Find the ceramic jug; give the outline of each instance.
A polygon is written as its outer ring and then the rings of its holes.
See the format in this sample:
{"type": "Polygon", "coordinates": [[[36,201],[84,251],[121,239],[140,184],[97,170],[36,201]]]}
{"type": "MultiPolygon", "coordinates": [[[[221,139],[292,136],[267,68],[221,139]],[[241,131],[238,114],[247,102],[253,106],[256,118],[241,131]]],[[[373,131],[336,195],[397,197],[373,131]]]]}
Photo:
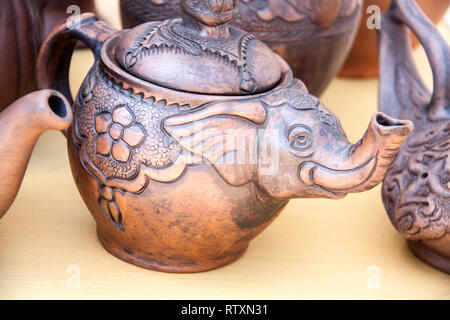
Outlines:
{"type": "MultiPolygon", "coordinates": [[[[238,0],[239,12],[231,23],[235,26],[251,33],[267,44],[277,53],[286,60],[294,72],[294,76],[300,79],[305,83],[312,94],[320,96],[342,66],[352,46],[360,20],[362,4],[360,0],[238,0]]],[[[178,17],[181,15],[179,0],[120,0],[122,21],[125,28],[133,27],[140,23],[178,17]]]]}
{"type": "Polygon", "coordinates": [[[450,274],[450,97],[450,51],[447,43],[434,26],[413,0],[394,0],[388,12],[383,15],[380,39],[380,110],[396,117],[407,118],[414,122],[415,130],[400,149],[398,156],[389,170],[382,189],[384,203],[390,219],[399,232],[406,238],[411,249],[420,259],[450,274]],[[416,35],[426,52],[433,72],[434,87],[432,95],[423,83],[415,68],[408,31],[408,27],[416,35]]]}
{"type": "Polygon", "coordinates": [[[246,250],[251,240],[260,233],[274,220],[291,198],[311,197],[342,198],[348,193],[366,191],[381,182],[401,143],[413,129],[412,122],[396,120],[380,113],[374,115],[363,138],[356,145],[349,142],[338,119],[294,77],[287,63],[251,34],[226,24],[235,15],[237,8],[234,1],[182,0],[182,18],[146,23],[129,30],[114,30],[91,14],[82,14],[79,28],[70,28],[68,22],[62,22],[51,33],[43,45],[38,61],[38,80],[41,88],[56,88],[71,99],[68,84],[68,73],[72,52],[77,39],[85,42],[95,54],[95,62],[85,79],[72,106],[76,115],[68,134],[68,150],[73,175],[81,195],[97,223],[98,237],[107,251],[126,261],[147,268],[170,272],[196,272],[216,268],[238,259],[246,250]]]}
{"type": "MultiPolygon", "coordinates": [[[[349,77],[377,77],[379,74],[377,44],[377,30],[367,28],[367,21],[375,12],[370,10],[368,13],[366,13],[369,6],[375,5],[379,7],[381,12],[385,12],[389,7],[391,0],[364,0],[363,5],[363,13],[360,26],[352,48],[339,74],[340,76],[349,77]]],[[[439,21],[445,13],[450,4],[450,0],[417,0],[417,3],[428,17],[435,23],[439,21]]],[[[415,47],[418,43],[417,39],[413,37],[413,44],[415,47]]]]}
{"type": "Polygon", "coordinates": [[[5,214],[13,202],[18,192],[25,173],[28,162],[35,144],[40,135],[45,131],[50,130],[64,130],[68,128],[72,120],[72,116],[71,107],[63,95],[53,90],[43,90],[28,94],[15,102],[0,113],[0,162],[1,166],[0,173],[0,181],[2,181],[0,188],[0,219],[5,214]]]}

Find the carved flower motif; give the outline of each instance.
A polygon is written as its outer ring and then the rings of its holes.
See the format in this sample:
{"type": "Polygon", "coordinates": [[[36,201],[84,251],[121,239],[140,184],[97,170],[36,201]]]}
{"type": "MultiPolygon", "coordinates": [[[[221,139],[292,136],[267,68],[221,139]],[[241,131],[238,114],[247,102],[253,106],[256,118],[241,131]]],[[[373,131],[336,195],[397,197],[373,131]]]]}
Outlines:
{"type": "Polygon", "coordinates": [[[98,134],[96,150],[98,154],[105,156],[112,156],[116,161],[125,163],[129,161],[131,157],[131,150],[140,146],[144,142],[146,135],[145,131],[141,124],[135,122],[133,113],[127,106],[120,106],[111,113],[107,112],[102,112],[95,117],[95,128],[98,134]]]}

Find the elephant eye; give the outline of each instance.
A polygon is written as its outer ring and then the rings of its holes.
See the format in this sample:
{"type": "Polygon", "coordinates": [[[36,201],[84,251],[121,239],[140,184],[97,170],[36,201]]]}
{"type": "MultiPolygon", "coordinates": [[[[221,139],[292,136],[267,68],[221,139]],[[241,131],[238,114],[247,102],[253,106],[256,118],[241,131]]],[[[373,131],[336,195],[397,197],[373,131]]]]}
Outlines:
{"type": "Polygon", "coordinates": [[[293,139],[291,141],[291,147],[297,150],[301,151],[306,150],[310,148],[312,144],[312,140],[311,137],[305,134],[306,135],[298,135],[293,139]]]}
{"type": "Polygon", "coordinates": [[[297,151],[305,151],[311,148],[313,141],[312,135],[309,129],[305,127],[301,126],[297,126],[297,127],[292,128],[289,133],[288,138],[290,142],[290,147],[297,151]]]}

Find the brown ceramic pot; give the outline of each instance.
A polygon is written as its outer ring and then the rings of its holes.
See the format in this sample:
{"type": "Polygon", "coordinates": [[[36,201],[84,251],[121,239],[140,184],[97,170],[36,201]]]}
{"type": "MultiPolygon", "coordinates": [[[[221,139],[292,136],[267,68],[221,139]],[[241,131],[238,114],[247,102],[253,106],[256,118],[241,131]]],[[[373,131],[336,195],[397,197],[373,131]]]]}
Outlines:
{"type": "MultiPolygon", "coordinates": [[[[366,21],[372,13],[363,15],[357,36],[356,37],[352,50],[351,50],[343,67],[339,73],[340,76],[349,77],[377,77],[379,73],[377,47],[377,30],[367,28],[366,21]]],[[[450,0],[417,0],[417,2],[429,18],[435,23],[439,21],[446,11],[450,3],[450,0]]],[[[371,5],[376,5],[380,7],[381,12],[385,12],[389,7],[391,0],[364,0],[363,13],[365,13],[367,8],[371,5]]],[[[413,45],[416,46],[418,44],[417,39],[413,36],[413,45]]]]}
{"type": "Polygon", "coordinates": [[[52,28],[59,22],[67,18],[71,15],[75,13],[75,11],[70,10],[67,12],[72,6],[78,6],[80,10],[80,13],[91,12],[96,13],[95,0],[48,0],[48,4],[45,6],[44,15],[44,31],[45,37],[49,34],[52,28]]]}
{"type": "Polygon", "coordinates": [[[396,4],[383,16],[380,42],[380,110],[396,117],[403,117],[413,121],[416,129],[408,138],[400,149],[397,159],[390,168],[382,189],[385,207],[393,224],[408,241],[411,249],[422,260],[450,274],[450,90],[450,50],[445,40],[433,26],[413,0],[394,0],[396,4]],[[408,27],[413,31],[426,51],[433,71],[434,81],[434,90],[431,95],[422,82],[415,68],[408,33],[408,27]]]}
{"type": "Polygon", "coordinates": [[[96,59],[74,102],[75,119],[68,135],[68,147],[72,171],[80,193],[96,221],[99,239],[106,249],[117,257],[143,267],[170,272],[192,272],[208,270],[234,261],[244,253],[250,241],[272,222],[291,198],[310,197],[340,198],[351,192],[361,192],[377,185],[382,179],[398,148],[413,128],[411,123],[390,118],[381,113],[375,114],[363,139],[353,146],[348,140],[337,118],[315,97],[310,95],[302,82],[294,78],[286,62],[253,36],[226,23],[237,12],[234,1],[182,0],[182,19],[146,23],[132,29],[120,31],[114,30],[90,14],[81,15],[81,28],[69,28],[65,21],[52,31],[41,50],[38,66],[38,80],[41,88],[57,88],[69,98],[68,75],[70,60],[75,43],[79,38],[93,50],[96,59]]]}
{"type": "Polygon", "coordinates": [[[70,106],[65,97],[61,94],[53,90],[43,90],[28,94],[15,102],[10,106],[0,113],[0,182],[0,219],[4,215],[11,205],[16,196],[24,176],[28,162],[35,144],[40,135],[45,131],[50,130],[64,130],[68,128],[72,121],[72,114],[70,106]]]}
{"type": "Polygon", "coordinates": [[[66,12],[67,7],[73,4],[77,5],[81,8],[82,12],[95,9],[94,0],[0,0],[0,43],[3,44],[0,48],[0,70],[9,70],[0,74],[0,111],[20,97],[36,89],[35,70],[35,66],[40,46],[46,35],[57,22],[69,16],[66,12]]]}
{"type": "MultiPolygon", "coordinates": [[[[235,27],[248,31],[267,44],[277,53],[286,60],[294,72],[294,76],[302,80],[306,85],[311,93],[320,96],[340,69],[352,45],[361,15],[361,0],[238,0],[239,11],[232,23],[235,27]]],[[[120,0],[123,25],[127,28],[132,27],[144,22],[162,20],[181,16],[181,11],[179,7],[179,0],[120,0]]]]}

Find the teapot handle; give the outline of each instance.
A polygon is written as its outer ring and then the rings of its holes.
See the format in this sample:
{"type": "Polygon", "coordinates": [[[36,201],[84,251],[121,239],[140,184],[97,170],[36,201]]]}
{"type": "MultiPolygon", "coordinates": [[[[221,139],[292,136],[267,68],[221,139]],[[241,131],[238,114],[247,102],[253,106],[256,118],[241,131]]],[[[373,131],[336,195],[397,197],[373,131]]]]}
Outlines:
{"type": "Polygon", "coordinates": [[[430,121],[450,118],[450,111],[447,104],[450,99],[450,83],[448,79],[450,72],[450,49],[445,40],[428,17],[424,14],[414,0],[393,0],[390,8],[383,16],[381,25],[383,29],[379,32],[380,86],[379,98],[380,102],[380,110],[397,117],[402,111],[400,101],[408,97],[412,99],[408,106],[413,109],[414,105],[425,108],[430,121]],[[423,83],[417,70],[413,59],[408,28],[414,33],[425,50],[433,73],[433,92],[431,96],[423,83]]]}
{"type": "Polygon", "coordinates": [[[86,44],[93,52],[96,59],[98,59],[103,43],[119,31],[112,28],[91,13],[84,13],[64,20],[54,27],[41,47],[37,64],[37,81],[39,89],[53,89],[62,93],[73,106],[73,99],[70,91],[69,80],[69,71],[71,59],[77,41],[80,40],[86,44]]]}

